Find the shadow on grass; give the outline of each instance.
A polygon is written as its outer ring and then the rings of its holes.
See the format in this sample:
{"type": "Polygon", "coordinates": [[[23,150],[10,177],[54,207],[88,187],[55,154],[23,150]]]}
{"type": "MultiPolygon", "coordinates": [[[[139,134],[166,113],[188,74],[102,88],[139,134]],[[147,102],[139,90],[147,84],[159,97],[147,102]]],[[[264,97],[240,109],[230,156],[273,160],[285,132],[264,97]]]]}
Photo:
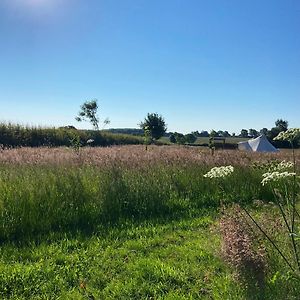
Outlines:
{"type": "Polygon", "coordinates": [[[105,238],[113,233],[120,234],[120,230],[123,231],[129,230],[135,227],[146,226],[169,225],[181,221],[190,221],[196,218],[207,217],[216,218],[218,215],[218,207],[214,205],[205,208],[201,208],[186,206],[184,207],[180,201],[174,201],[172,208],[168,207],[155,214],[145,214],[129,216],[119,216],[119,218],[113,219],[105,219],[100,214],[98,219],[93,220],[93,222],[82,219],[81,222],[60,226],[53,226],[51,230],[25,233],[27,234],[16,233],[9,238],[0,240],[0,245],[11,244],[17,247],[23,247],[28,245],[44,243],[45,242],[49,243],[63,239],[71,239],[75,237],[84,240],[88,239],[94,235],[105,238]]]}

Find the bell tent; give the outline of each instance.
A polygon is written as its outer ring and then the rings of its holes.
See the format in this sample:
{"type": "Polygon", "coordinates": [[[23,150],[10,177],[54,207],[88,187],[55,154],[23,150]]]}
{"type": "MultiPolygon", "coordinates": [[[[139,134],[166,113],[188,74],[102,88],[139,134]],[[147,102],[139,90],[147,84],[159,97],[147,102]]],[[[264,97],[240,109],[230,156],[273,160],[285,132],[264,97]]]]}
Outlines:
{"type": "Polygon", "coordinates": [[[247,141],[239,142],[238,144],[238,148],[239,150],[243,150],[255,152],[275,152],[280,151],[272,145],[268,140],[265,135],[260,135],[260,136],[254,139],[251,139],[247,141]]]}

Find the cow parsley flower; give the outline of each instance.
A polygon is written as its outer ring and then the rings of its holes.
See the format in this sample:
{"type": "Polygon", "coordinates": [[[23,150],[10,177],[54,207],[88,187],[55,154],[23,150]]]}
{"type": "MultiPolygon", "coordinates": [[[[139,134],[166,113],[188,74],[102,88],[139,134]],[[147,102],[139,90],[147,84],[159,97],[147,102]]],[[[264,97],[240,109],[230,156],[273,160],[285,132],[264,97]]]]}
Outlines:
{"type": "Polygon", "coordinates": [[[300,128],[291,128],[286,131],[283,131],[278,134],[274,139],[275,140],[287,141],[292,142],[300,138],[300,128]]]}
{"type": "Polygon", "coordinates": [[[88,139],[86,143],[88,144],[92,144],[94,141],[94,139],[88,139]]]}
{"type": "Polygon", "coordinates": [[[204,175],[204,177],[209,178],[222,178],[232,174],[234,170],[234,167],[230,165],[229,166],[213,167],[209,172],[204,175]]]}
{"type": "Polygon", "coordinates": [[[296,175],[297,174],[293,172],[289,172],[285,171],[286,172],[280,172],[277,171],[273,172],[268,172],[263,174],[263,179],[261,182],[261,183],[263,186],[271,182],[277,182],[283,179],[285,179],[296,175]]]}
{"type": "Polygon", "coordinates": [[[289,169],[293,167],[293,162],[288,162],[284,160],[282,161],[278,164],[278,165],[274,167],[274,171],[281,171],[287,169],[289,169]]]}

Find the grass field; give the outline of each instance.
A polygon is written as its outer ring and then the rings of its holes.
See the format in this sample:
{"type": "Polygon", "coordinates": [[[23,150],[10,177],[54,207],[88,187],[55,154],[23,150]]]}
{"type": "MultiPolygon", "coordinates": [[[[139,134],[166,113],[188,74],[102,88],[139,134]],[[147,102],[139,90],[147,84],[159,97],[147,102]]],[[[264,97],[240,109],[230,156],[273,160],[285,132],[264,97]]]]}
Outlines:
{"type": "MultiPolygon", "coordinates": [[[[147,152],[143,146],[124,146],[107,148],[84,148],[78,152],[63,148],[23,148],[2,151],[0,157],[0,237],[1,241],[0,256],[0,299],[297,299],[300,292],[299,280],[290,275],[286,266],[266,241],[262,243],[266,252],[267,266],[263,290],[260,286],[250,290],[251,282],[246,283],[237,279],[235,269],[226,262],[221,254],[222,238],[219,230],[220,202],[227,204],[238,203],[248,207],[271,231],[278,212],[268,204],[274,197],[269,187],[260,185],[262,171],[254,166],[254,162],[261,164],[274,160],[291,160],[290,150],[275,154],[254,154],[235,151],[217,151],[213,157],[208,150],[187,147],[151,146],[147,152]],[[235,167],[235,174],[221,181],[209,179],[202,177],[211,167],[230,164],[235,167]],[[259,200],[264,204],[259,208],[253,205],[253,200],[259,200]]],[[[286,237],[278,234],[277,240],[285,247],[286,237]]],[[[299,166],[300,155],[298,151],[296,159],[299,166]]]]}
{"type": "MultiPolygon", "coordinates": [[[[249,140],[249,138],[233,137],[227,137],[225,140],[226,144],[235,145],[237,145],[239,142],[249,140]]],[[[197,139],[195,143],[193,144],[198,145],[208,145],[209,143],[209,137],[197,137],[197,139]]],[[[168,137],[162,137],[159,141],[163,142],[161,143],[166,143],[166,144],[170,143],[168,137]]],[[[215,141],[215,143],[222,145],[223,141],[215,141]]]]}
{"type": "MultiPolygon", "coordinates": [[[[236,144],[242,141],[246,141],[250,139],[249,138],[235,137],[227,137],[225,140],[226,143],[232,144],[236,144]]],[[[209,142],[209,137],[198,137],[196,141],[196,144],[208,144],[209,142]]],[[[222,143],[222,141],[218,142],[220,143],[222,143]]],[[[217,144],[218,141],[216,141],[217,144]]]]}

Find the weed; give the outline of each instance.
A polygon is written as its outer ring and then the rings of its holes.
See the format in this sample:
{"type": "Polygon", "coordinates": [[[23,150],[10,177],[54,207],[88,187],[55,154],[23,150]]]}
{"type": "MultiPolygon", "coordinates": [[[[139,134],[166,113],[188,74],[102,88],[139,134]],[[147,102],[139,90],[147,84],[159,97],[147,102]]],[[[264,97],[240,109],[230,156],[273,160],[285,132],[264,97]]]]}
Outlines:
{"type": "Polygon", "coordinates": [[[265,250],[262,244],[256,245],[259,241],[249,226],[245,221],[239,207],[235,206],[232,208],[227,210],[222,217],[220,221],[220,228],[222,239],[222,253],[224,258],[236,271],[237,277],[248,290],[248,293],[253,293],[253,289],[258,289],[255,294],[263,295],[264,291],[265,274],[267,266],[266,263],[265,250]]]}

